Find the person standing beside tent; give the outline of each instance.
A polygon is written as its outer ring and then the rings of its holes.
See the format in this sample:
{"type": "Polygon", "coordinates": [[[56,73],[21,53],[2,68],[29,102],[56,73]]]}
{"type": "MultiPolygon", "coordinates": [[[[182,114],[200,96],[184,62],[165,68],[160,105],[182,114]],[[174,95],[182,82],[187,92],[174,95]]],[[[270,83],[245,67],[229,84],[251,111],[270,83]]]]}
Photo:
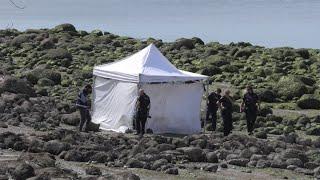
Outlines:
{"type": "Polygon", "coordinates": [[[148,95],[146,94],[145,93],[143,89],[140,89],[139,92],[139,96],[137,100],[136,107],[136,124],[135,124],[137,132],[136,134],[141,134],[139,135],[143,136],[145,132],[145,126],[147,119],[149,115],[150,105],[150,99],[148,95]]]}
{"type": "Polygon", "coordinates": [[[246,92],[247,91],[244,95],[243,100],[240,107],[240,112],[245,112],[246,115],[247,125],[248,134],[251,135],[254,129],[254,125],[257,117],[257,114],[260,108],[259,99],[258,95],[255,93],[254,93],[253,89],[249,84],[246,88],[246,92]]]}
{"type": "Polygon", "coordinates": [[[224,132],[224,136],[228,136],[230,133],[232,129],[232,114],[233,104],[232,100],[230,96],[230,90],[226,90],[223,95],[218,102],[218,104],[221,110],[221,115],[223,120],[224,132]]]}
{"type": "Polygon", "coordinates": [[[221,97],[221,89],[219,88],[217,88],[216,92],[211,92],[208,97],[207,111],[206,116],[206,121],[208,121],[211,115],[212,128],[214,132],[216,130],[216,126],[217,114],[218,107],[217,103],[221,97]]]}
{"type": "Polygon", "coordinates": [[[91,118],[89,110],[90,109],[89,100],[89,94],[91,94],[92,90],[92,88],[90,84],[86,85],[82,91],[78,94],[78,98],[76,102],[76,105],[79,110],[81,118],[80,121],[79,130],[82,131],[83,129],[84,123],[85,125],[85,131],[87,131],[88,126],[89,122],[90,124],[91,118]]]}

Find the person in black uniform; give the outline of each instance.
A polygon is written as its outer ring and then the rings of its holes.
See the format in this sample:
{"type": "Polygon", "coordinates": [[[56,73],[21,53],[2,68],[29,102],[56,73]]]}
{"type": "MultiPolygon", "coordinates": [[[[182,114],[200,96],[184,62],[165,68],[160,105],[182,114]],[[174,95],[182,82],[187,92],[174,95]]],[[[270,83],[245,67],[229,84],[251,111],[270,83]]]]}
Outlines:
{"type": "Polygon", "coordinates": [[[143,136],[145,132],[145,126],[147,119],[149,115],[150,105],[150,99],[148,95],[144,93],[144,91],[145,90],[141,89],[139,91],[139,96],[137,100],[136,107],[136,124],[135,124],[137,132],[136,134],[140,134],[140,136],[143,136]]]}
{"type": "Polygon", "coordinates": [[[217,130],[216,129],[216,125],[217,115],[218,106],[217,103],[221,97],[221,89],[219,88],[214,92],[210,93],[208,97],[207,111],[206,116],[206,121],[208,121],[211,115],[211,119],[213,131],[217,130]]]}
{"type": "Polygon", "coordinates": [[[241,104],[240,109],[241,112],[245,112],[246,115],[247,125],[248,134],[251,135],[254,129],[254,125],[257,117],[257,114],[260,108],[259,99],[258,95],[255,93],[254,93],[253,89],[249,84],[246,88],[246,92],[247,91],[244,95],[243,100],[241,104]]]}
{"type": "Polygon", "coordinates": [[[84,87],[84,88],[78,95],[77,101],[76,102],[76,106],[79,110],[81,118],[80,121],[79,130],[82,131],[83,129],[84,123],[85,125],[85,131],[87,131],[88,124],[90,123],[91,119],[90,113],[89,111],[90,107],[89,100],[89,94],[91,94],[92,90],[91,84],[90,86],[89,84],[84,87]]]}
{"type": "Polygon", "coordinates": [[[230,96],[230,91],[228,90],[226,90],[224,94],[220,99],[218,102],[219,106],[221,110],[221,115],[223,120],[224,132],[224,136],[228,136],[230,133],[232,129],[232,111],[233,105],[232,100],[230,96]]]}

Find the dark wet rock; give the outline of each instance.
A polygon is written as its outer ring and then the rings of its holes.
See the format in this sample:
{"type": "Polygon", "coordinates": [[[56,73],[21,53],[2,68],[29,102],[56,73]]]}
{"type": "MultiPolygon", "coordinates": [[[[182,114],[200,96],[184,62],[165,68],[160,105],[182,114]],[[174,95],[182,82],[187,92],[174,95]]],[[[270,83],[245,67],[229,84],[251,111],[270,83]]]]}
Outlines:
{"type": "Polygon", "coordinates": [[[267,133],[264,131],[259,131],[255,133],[254,132],[255,137],[262,139],[267,139],[267,133]]]}
{"type": "Polygon", "coordinates": [[[61,117],[61,121],[66,124],[70,125],[75,126],[79,125],[80,120],[80,116],[79,112],[73,112],[75,113],[67,114],[63,114],[61,117]]]}
{"type": "Polygon", "coordinates": [[[228,168],[228,165],[225,163],[221,163],[220,166],[222,168],[228,168]]]}
{"type": "Polygon", "coordinates": [[[168,160],[166,159],[158,159],[160,160],[156,160],[151,167],[152,170],[155,170],[159,168],[164,165],[168,164],[168,160]]]}
{"type": "Polygon", "coordinates": [[[18,159],[18,160],[23,161],[27,161],[33,168],[37,169],[39,168],[54,167],[56,161],[54,156],[50,154],[46,153],[24,153],[26,154],[22,154],[18,159]]]}
{"type": "Polygon", "coordinates": [[[270,161],[261,159],[257,161],[256,167],[259,168],[265,168],[270,167],[271,163],[270,161]]]}
{"type": "Polygon", "coordinates": [[[24,180],[31,177],[35,176],[34,168],[31,166],[25,163],[21,163],[23,164],[18,165],[14,170],[12,174],[13,177],[17,180],[24,180]]]}
{"type": "Polygon", "coordinates": [[[304,164],[304,166],[305,168],[313,170],[314,169],[320,166],[320,164],[318,163],[312,162],[308,162],[304,164]]]}
{"type": "Polygon", "coordinates": [[[206,155],[207,162],[212,163],[218,163],[219,162],[218,157],[215,152],[208,152],[206,155]]]}
{"type": "Polygon", "coordinates": [[[68,161],[73,161],[82,162],[83,160],[83,156],[82,152],[81,152],[77,150],[70,150],[65,154],[64,159],[68,161]]]}
{"type": "Polygon", "coordinates": [[[185,47],[183,48],[191,49],[195,48],[194,43],[195,42],[191,39],[181,38],[182,39],[177,39],[172,45],[172,49],[180,50],[180,48],[185,47]]]}
{"type": "Polygon", "coordinates": [[[132,159],[134,158],[131,159],[130,158],[126,164],[129,168],[143,168],[144,167],[144,163],[136,159],[132,159]]]}
{"type": "Polygon", "coordinates": [[[205,159],[205,153],[202,151],[203,150],[197,147],[184,147],[182,148],[178,148],[177,150],[182,152],[186,155],[187,155],[190,161],[195,162],[203,162],[205,159]]]}
{"type": "Polygon", "coordinates": [[[14,77],[8,76],[6,76],[2,82],[0,80],[0,94],[3,92],[19,93],[28,95],[29,96],[35,96],[35,92],[33,88],[28,84],[28,82],[14,77]]]}
{"type": "Polygon", "coordinates": [[[320,98],[315,96],[311,94],[306,94],[302,96],[297,102],[298,107],[302,108],[303,109],[320,109],[320,98]]]}
{"type": "Polygon", "coordinates": [[[202,169],[209,172],[215,172],[213,173],[217,172],[218,166],[217,164],[211,164],[206,166],[202,169]]]}
{"type": "Polygon", "coordinates": [[[70,145],[66,143],[58,141],[59,140],[51,140],[53,141],[46,142],[44,146],[44,149],[45,151],[50,153],[56,155],[60,154],[62,151],[66,151],[70,149],[70,145]]]}
{"type": "Polygon", "coordinates": [[[85,169],[86,174],[91,175],[101,175],[102,174],[101,170],[97,167],[93,166],[90,166],[85,169]]]}
{"type": "Polygon", "coordinates": [[[296,168],[294,171],[298,173],[300,173],[306,175],[313,176],[314,174],[315,173],[311,170],[302,168],[296,168]]]}
{"type": "Polygon", "coordinates": [[[296,158],[289,158],[291,159],[287,159],[286,162],[287,165],[293,165],[299,167],[303,167],[303,163],[300,159],[296,158]]]}
{"type": "Polygon", "coordinates": [[[240,159],[234,159],[228,160],[228,164],[239,166],[246,167],[249,161],[249,159],[246,159],[242,158],[240,159]]]}
{"type": "Polygon", "coordinates": [[[166,174],[178,175],[179,173],[178,169],[176,168],[170,168],[166,170],[165,171],[166,174]]]}

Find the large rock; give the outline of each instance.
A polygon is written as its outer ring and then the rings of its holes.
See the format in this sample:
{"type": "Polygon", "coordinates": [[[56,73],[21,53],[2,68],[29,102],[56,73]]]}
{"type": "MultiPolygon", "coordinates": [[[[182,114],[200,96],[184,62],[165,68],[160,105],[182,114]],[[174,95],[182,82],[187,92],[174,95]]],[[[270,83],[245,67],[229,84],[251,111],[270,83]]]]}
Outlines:
{"type": "Polygon", "coordinates": [[[249,162],[249,159],[241,158],[239,159],[232,159],[228,161],[228,164],[239,166],[246,167],[249,162]]]}
{"type": "Polygon", "coordinates": [[[129,168],[143,168],[144,167],[144,163],[136,159],[132,158],[131,159],[130,158],[126,164],[129,168]]]}
{"type": "Polygon", "coordinates": [[[307,87],[304,84],[304,83],[297,78],[293,76],[283,76],[278,82],[275,87],[275,88],[277,91],[278,96],[282,97],[283,98],[286,100],[290,100],[295,97],[300,97],[308,91],[307,87]]]}
{"type": "Polygon", "coordinates": [[[311,94],[306,94],[302,96],[297,102],[297,106],[301,108],[302,109],[320,109],[320,99],[317,97],[311,94]]]}
{"type": "Polygon", "coordinates": [[[77,32],[75,27],[71,24],[67,23],[58,25],[54,28],[53,27],[53,31],[58,32],[77,32]]]}
{"type": "Polygon", "coordinates": [[[66,58],[67,59],[72,60],[72,56],[66,49],[58,48],[56,49],[50,49],[46,55],[44,56],[51,59],[62,59],[66,58]]]}
{"type": "Polygon", "coordinates": [[[53,70],[41,68],[38,68],[26,73],[26,76],[27,80],[34,84],[36,84],[40,79],[45,78],[49,79],[55,83],[53,84],[60,84],[61,80],[61,75],[60,73],[53,70]]]}
{"type": "Polygon", "coordinates": [[[60,154],[62,151],[66,151],[70,149],[70,145],[66,143],[58,141],[59,140],[52,140],[46,143],[45,144],[44,149],[45,151],[50,153],[56,155],[60,154]]]}
{"type": "Polygon", "coordinates": [[[66,124],[70,125],[75,126],[79,125],[80,120],[80,116],[79,112],[73,112],[75,113],[67,114],[63,114],[61,117],[61,121],[66,124]]]}
{"type": "Polygon", "coordinates": [[[308,157],[306,155],[303,151],[295,150],[297,149],[293,149],[289,148],[291,149],[287,149],[281,153],[281,158],[286,160],[287,159],[293,158],[297,158],[301,160],[302,162],[306,162],[308,161],[308,157]]]}
{"type": "Polygon", "coordinates": [[[291,158],[286,160],[286,163],[289,167],[289,165],[293,165],[299,167],[303,167],[303,163],[300,159],[296,158],[291,158]]]}
{"type": "Polygon", "coordinates": [[[180,50],[180,48],[185,47],[183,48],[191,49],[195,48],[194,41],[192,39],[180,38],[182,39],[177,39],[172,45],[172,49],[180,50]]]}
{"type": "Polygon", "coordinates": [[[24,153],[17,159],[20,161],[25,161],[29,163],[32,167],[36,169],[41,168],[54,167],[56,161],[54,156],[48,153],[24,153]]]}
{"type": "Polygon", "coordinates": [[[311,128],[307,129],[306,134],[309,135],[313,135],[320,136],[320,125],[315,125],[317,126],[309,127],[311,128]]]}
{"type": "Polygon", "coordinates": [[[168,161],[165,159],[158,159],[160,160],[156,160],[153,164],[151,168],[151,169],[155,170],[159,168],[164,165],[168,164],[168,161]]]}
{"type": "Polygon", "coordinates": [[[184,147],[182,148],[178,148],[177,150],[182,152],[186,155],[187,155],[190,161],[195,162],[203,162],[205,159],[205,154],[201,148],[197,147],[184,147]]]}
{"type": "Polygon", "coordinates": [[[14,38],[11,42],[11,44],[12,46],[21,47],[22,42],[23,43],[30,42],[30,40],[34,38],[36,36],[32,34],[22,34],[14,38]]]}
{"type": "Polygon", "coordinates": [[[28,82],[14,77],[8,76],[6,76],[3,81],[0,81],[0,94],[4,92],[8,92],[15,93],[25,94],[32,97],[33,96],[35,96],[35,92],[33,88],[28,84],[28,82]]]}
{"type": "Polygon", "coordinates": [[[234,55],[234,57],[243,57],[247,59],[248,58],[254,53],[255,53],[256,50],[251,48],[245,48],[238,50],[234,55]]]}
{"type": "Polygon", "coordinates": [[[26,180],[28,178],[35,176],[34,168],[32,166],[25,163],[18,165],[13,172],[13,177],[17,180],[26,180]]]}
{"type": "Polygon", "coordinates": [[[212,163],[218,163],[219,159],[218,161],[218,157],[215,152],[208,152],[206,155],[207,162],[212,163]]]}

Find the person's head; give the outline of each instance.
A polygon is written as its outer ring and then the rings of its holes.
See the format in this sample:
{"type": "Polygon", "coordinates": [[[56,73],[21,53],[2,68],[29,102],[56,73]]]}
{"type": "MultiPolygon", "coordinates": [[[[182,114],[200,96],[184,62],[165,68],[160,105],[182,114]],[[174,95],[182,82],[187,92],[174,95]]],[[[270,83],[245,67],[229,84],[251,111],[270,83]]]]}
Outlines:
{"type": "Polygon", "coordinates": [[[89,95],[92,91],[92,86],[89,84],[87,84],[84,88],[84,89],[89,95]]]}
{"type": "Polygon", "coordinates": [[[144,90],[143,89],[139,89],[139,94],[141,97],[144,93],[144,90]]]}
{"type": "Polygon", "coordinates": [[[221,92],[222,92],[220,88],[217,88],[216,92],[219,94],[221,94],[221,92]]]}
{"type": "Polygon", "coordinates": [[[224,95],[226,96],[230,96],[230,89],[229,91],[228,89],[224,91],[224,95]]]}
{"type": "Polygon", "coordinates": [[[249,93],[253,93],[253,89],[251,85],[247,85],[246,87],[246,91],[249,93]]]}

